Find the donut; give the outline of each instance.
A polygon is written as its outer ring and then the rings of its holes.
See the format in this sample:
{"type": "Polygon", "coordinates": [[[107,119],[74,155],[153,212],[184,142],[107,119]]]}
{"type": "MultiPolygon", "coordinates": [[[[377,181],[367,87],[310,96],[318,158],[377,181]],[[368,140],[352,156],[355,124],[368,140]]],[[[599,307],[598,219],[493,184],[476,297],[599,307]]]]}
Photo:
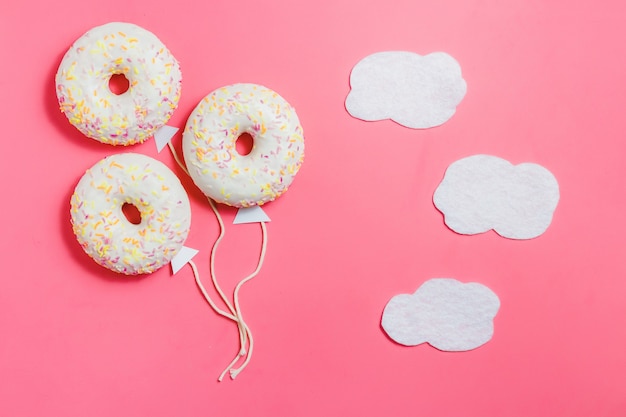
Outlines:
{"type": "Polygon", "coordinates": [[[250,207],[274,200],[287,190],[301,166],[304,156],[304,140],[303,131],[294,108],[277,93],[268,88],[254,84],[236,84],[216,89],[200,101],[188,119],[183,135],[183,155],[191,177],[204,194],[218,202],[237,207],[250,207]],[[248,155],[240,155],[236,149],[236,140],[245,132],[253,137],[253,147],[248,155]]]}
{"type": "Polygon", "coordinates": [[[178,178],[169,168],[159,161],[141,154],[126,153],[106,157],[87,170],[79,181],[71,198],[70,209],[72,227],[78,241],[86,253],[102,266],[122,274],[131,275],[151,273],[168,263],[180,250],[189,233],[191,213],[188,197],[178,178]],[[141,216],[140,224],[133,224],[122,211],[123,204],[131,204],[137,208],[141,216]]]}
{"type": "Polygon", "coordinates": [[[55,78],[57,97],[61,110],[75,127],[85,135],[104,143],[115,145],[129,145],[142,142],[152,136],[156,130],[168,121],[176,108],[180,97],[182,77],[179,64],[172,54],[154,34],[134,24],[114,22],[93,28],[76,40],[63,57],[55,78]],[[115,74],[123,74],[129,85],[127,91],[116,96],[109,87],[109,81],[115,74]]]}

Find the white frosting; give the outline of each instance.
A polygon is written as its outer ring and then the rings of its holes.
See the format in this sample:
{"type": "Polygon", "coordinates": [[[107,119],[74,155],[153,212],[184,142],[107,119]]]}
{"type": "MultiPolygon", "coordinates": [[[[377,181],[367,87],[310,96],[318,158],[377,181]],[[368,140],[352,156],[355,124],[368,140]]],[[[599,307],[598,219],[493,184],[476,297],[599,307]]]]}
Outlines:
{"type": "Polygon", "coordinates": [[[264,204],[282,195],[292,182],[304,159],[304,142],[303,131],[294,108],[277,93],[263,86],[252,84],[236,84],[217,89],[205,97],[197,106],[188,119],[183,136],[183,154],[191,177],[204,194],[218,202],[237,207],[247,207],[264,204]],[[236,141],[245,132],[253,137],[253,148],[248,155],[240,155],[236,149],[236,141]]]}
{"type": "Polygon", "coordinates": [[[114,22],[93,28],[73,43],[65,55],[56,74],[56,89],[60,107],[71,123],[87,136],[105,143],[117,145],[129,145],[142,142],[151,136],[156,130],[167,122],[176,108],[180,97],[182,76],[178,62],[154,34],[134,24],[114,22]],[[109,89],[109,80],[113,74],[122,74],[129,80],[129,89],[118,96],[109,89]]]}
{"type": "Polygon", "coordinates": [[[191,213],[188,197],[178,178],[169,168],[159,161],[141,154],[127,153],[104,158],[87,171],[80,180],[71,199],[71,222],[78,241],[88,255],[101,265],[114,271],[130,275],[153,272],[169,262],[180,250],[189,233],[191,213]],[[141,223],[131,224],[122,211],[122,206],[126,203],[134,205],[141,214],[141,223]]]}

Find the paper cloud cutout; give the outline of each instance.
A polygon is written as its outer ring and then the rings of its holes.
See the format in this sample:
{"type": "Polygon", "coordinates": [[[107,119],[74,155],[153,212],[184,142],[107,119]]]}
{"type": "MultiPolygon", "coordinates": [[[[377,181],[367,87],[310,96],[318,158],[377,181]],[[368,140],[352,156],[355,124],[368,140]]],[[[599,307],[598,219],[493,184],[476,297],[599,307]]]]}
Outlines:
{"type": "Polygon", "coordinates": [[[402,294],[394,296],[386,305],[382,318],[382,327],[391,339],[402,345],[413,346],[423,343],[428,343],[439,350],[448,351],[465,351],[474,349],[484,344],[491,339],[494,331],[493,320],[500,307],[499,297],[487,287],[478,283],[462,283],[453,279],[442,278],[428,280],[413,294],[402,294]]]}
{"type": "Polygon", "coordinates": [[[444,52],[437,52],[422,56],[413,52],[387,51],[372,54],[359,61],[352,70],[350,77],[351,90],[346,99],[346,109],[353,117],[368,121],[390,119],[406,127],[417,129],[429,128],[441,125],[451,118],[466,92],[466,83],[462,77],[460,65],[454,58],[444,52]]]}
{"type": "Polygon", "coordinates": [[[543,234],[550,224],[560,196],[558,182],[551,172],[539,165],[532,163],[524,163],[516,166],[505,160],[494,156],[484,155],[475,155],[457,161],[449,166],[442,181],[434,193],[433,201],[438,210],[444,214],[446,225],[455,232],[468,235],[482,233],[492,229],[501,236],[513,239],[531,239],[543,234]]]}

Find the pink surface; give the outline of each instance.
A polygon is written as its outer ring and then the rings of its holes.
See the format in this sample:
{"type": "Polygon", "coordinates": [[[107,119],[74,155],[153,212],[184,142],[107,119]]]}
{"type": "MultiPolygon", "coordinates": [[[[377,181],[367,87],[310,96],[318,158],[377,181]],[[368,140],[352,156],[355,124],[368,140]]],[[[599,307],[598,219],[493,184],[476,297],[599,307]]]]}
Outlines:
{"type": "MultiPolygon", "coordinates": [[[[0,17],[1,87],[5,150],[0,157],[5,223],[0,243],[4,271],[0,283],[0,416],[389,416],[626,416],[625,231],[624,99],[626,92],[625,15],[624,2],[456,1],[247,1],[215,2],[113,1],[96,3],[35,1],[4,3],[0,17]],[[268,255],[262,273],[242,290],[242,307],[258,343],[250,366],[234,381],[216,382],[216,377],[237,350],[236,326],[214,314],[201,298],[188,267],[173,277],[167,269],[137,280],[117,276],[91,262],[76,243],[69,224],[69,198],[83,171],[106,154],[129,151],[145,153],[175,167],[167,151],[157,155],[152,141],[128,149],[112,148],[81,136],[57,109],[53,77],[67,47],[90,27],[116,20],[133,22],[155,32],[181,62],[184,93],[170,124],[182,126],[199,99],[219,85],[253,81],[273,88],[296,107],[306,133],[306,162],[288,193],[265,209],[270,214],[268,255]],[[561,199],[551,226],[539,239],[512,242],[493,233],[467,237],[449,231],[431,198],[449,163],[476,153],[494,154],[515,163],[530,161],[546,166],[560,182],[561,199]],[[351,118],[344,109],[350,68],[364,56],[381,50],[446,51],[460,62],[469,91],[454,117],[443,126],[425,131],[410,130],[388,121],[367,123],[351,118]],[[482,282],[502,299],[492,341],[467,353],[444,353],[425,345],[407,349],[390,341],[379,328],[382,309],[392,295],[413,292],[425,280],[436,277],[482,282]]],[[[260,244],[258,225],[230,226],[216,263],[219,277],[228,289],[254,268],[260,244]]],[[[194,216],[188,245],[202,250],[196,259],[204,279],[208,279],[208,251],[217,234],[217,223],[199,191],[185,178],[194,216]]],[[[235,211],[221,208],[230,224],[235,211]]]]}

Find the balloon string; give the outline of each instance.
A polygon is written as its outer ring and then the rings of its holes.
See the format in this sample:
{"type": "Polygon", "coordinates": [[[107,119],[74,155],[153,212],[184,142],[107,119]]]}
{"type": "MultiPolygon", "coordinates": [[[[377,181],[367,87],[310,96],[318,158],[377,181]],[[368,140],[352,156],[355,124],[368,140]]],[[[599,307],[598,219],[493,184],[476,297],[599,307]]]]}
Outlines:
{"type": "Polygon", "coordinates": [[[236,316],[240,318],[240,322],[247,331],[249,338],[249,351],[244,361],[240,367],[235,369],[231,369],[230,373],[232,380],[250,363],[254,345],[252,335],[243,319],[239,301],[239,292],[242,286],[256,276],[257,276],[260,271],[264,261],[267,247],[267,229],[264,222],[260,222],[262,233],[262,246],[256,270],[238,283],[234,291],[234,300],[236,312],[236,316]]]}
{"type": "Polygon", "coordinates": [[[189,172],[186,167],[179,158],[179,157],[174,147],[171,142],[170,140],[167,144],[175,160],[175,161],[184,172],[189,176],[189,172]]]}
{"type": "Polygon", "coordinates": [[[250,356],[253,349],[253,341],[251,332],[241,316],[233,315],[226,312],[218,308],[216,304],[212,300],[208,294],[201,281],[199,272],[193,260],[188,261],[193,273],[196,282],[209,305],[213,308],[213,310],[219,314],[236,322],[241,329],[246,333],[249,341],[249,349],[246,351],[244,344],[240,351],[240,352],[220,375],[217,381],[222,381],[225,374],[230,371],[233,380],[250,361],[250,356]],[[246,354],[247,351],[248,354],[242,366],[236,372],[232,369],[242,356],[246,354]]]}
{"type": "Polygon", "coordinates": [[[189,260],[188,262],[192,269],[193,274],[196,282],[198,286],[205,298],[208,303],[213,309],[215,311],[219,314],[234,321],[238,322],[239,320],[236,315],[230,314],[220,309],[212,300],[208,294],[202,283],[200,279],[199,274],[197,267],[193,261],[194,260],[189,260]]]}
{"type": "MultiPolygon", "coordinates": [[[[215,260],[218,246],[225,235],[225,225],[215,203],[212,199],[208,198],[209,203],[215,215],[219,225],[219,235],[213,245],[210,256],[210,274],[214,288],[215,288],[221,298],[233,315],[238,316],[235,309],[226,296],[217,281],[215,270],[215,260]]],[[[237,320],[240,342],[240,350],[239,355],[242,356],[246,354],[246,333],[241,323],[237,320]]]]}
{"type": "MultiPolygon", "coordinates": [[[[239,291],[244,284],[259,274],[265,258],[267,243],[267,229],[264,222],[260,222],[262,233],[262,245],[257,266],[253,272],[238,283],[234,291],[234,307],[230,302],[217,282],[215,270],[215,259],[218,245],[225,236],[225,228],[224,223],[215,203],[212,199],[208,198],[209,203],[215,215],[218,222],[220,231],[218,237],[213,245],[210,256],[210,274],[213,285],[220,297],[231,313],[221,310],[211,299],[203,285],[200,279],[198,270],[195,264],[192,260],[189,261],[196,283],[210,306],[217,313],[236,322],[238,326],[240,345],[240,349],[237,355],[220,375],[218,381],[222,380],[226,373],[230,373],[231,379],[235,379],[238,374],[249,364],[253,350],[254,342],[251,331],[243,319],[239,299],[239,291]],[[243,355],[245,358],[243,362],[238,368],[234,367],[243,355]]],[[[168,146],[176,162],[183,171],[189,176],[189,172],[180,159],[171,142],[168,142],[168,146]]]]}
{"type": "MultiPolygon", "coordinates": [[[[209,203],[215,215],[219,225],[219,235],[213,245],[210,256],[210,274],[213,285],[224,303],[233,315],[237,316],[235,309],[228,299],[217,281],[215,270],[215,260],[217,248],[225,235],[225,228],[224,223],[215,203],[212,199],[208,198],[209,203]]],[[[237,319],[240,343],[239,357],[246,354],[246,332],[241,324],[237,319]]],[[[183,171],[189,176],[189,172],[179,157],[171,141],[170,140],[167,144],[176,162],[183,171]]],[[[214,303],[210,302],[208,303],[213,307],[214,303]]],[[[206,299],[206,292],[204,292],[205,296],[206,299]]]]}

